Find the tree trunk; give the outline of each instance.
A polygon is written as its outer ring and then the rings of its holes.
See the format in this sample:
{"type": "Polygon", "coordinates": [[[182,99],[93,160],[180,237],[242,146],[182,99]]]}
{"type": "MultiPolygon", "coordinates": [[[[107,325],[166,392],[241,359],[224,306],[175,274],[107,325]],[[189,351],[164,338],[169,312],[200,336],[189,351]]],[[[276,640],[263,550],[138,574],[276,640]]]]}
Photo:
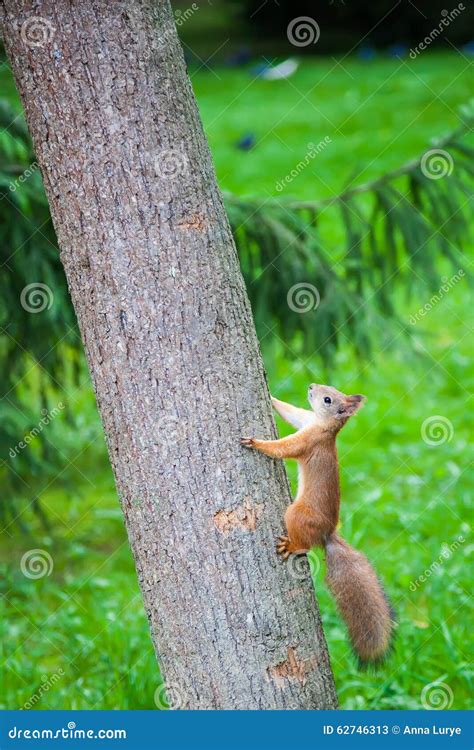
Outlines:
{"type": "Polygon", "coordinates": [[[283,466],[239,446],[240,435],[274,436],[274,427],[259,347],[231,233],[227,221],[168,2],[144,0],[4,0],[4,36],[42,172],[72,299],[78,318],[154,642],[172,707],[207,709],[304,709],[337,707],[333,680],[310,577],[282,564],[274,552],[274,537],[283,531],[283,513],[290,496],[283,466]]]}

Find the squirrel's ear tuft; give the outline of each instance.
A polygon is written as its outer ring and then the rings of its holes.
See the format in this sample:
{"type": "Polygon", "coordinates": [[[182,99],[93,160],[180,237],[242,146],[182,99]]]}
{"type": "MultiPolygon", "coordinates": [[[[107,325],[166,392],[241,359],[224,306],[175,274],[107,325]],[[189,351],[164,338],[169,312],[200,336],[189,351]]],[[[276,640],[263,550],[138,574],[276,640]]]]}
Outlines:
{"type": "Polygon", "coordinates": [[[365,396],[360,394],[351,395],[346,397],[346,412],[350,415],[354,414],[357,410],[361,408],[366,400],[365,396]]]}

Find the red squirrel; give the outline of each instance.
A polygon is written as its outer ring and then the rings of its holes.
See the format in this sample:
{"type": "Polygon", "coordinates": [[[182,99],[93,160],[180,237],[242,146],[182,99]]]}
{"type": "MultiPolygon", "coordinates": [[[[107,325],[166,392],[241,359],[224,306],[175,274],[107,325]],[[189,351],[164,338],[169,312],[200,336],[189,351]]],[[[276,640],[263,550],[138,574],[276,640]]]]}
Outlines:
{"type": "Polygon", "coordinates": [[[273,458],[297,460],[299,469],[298,490],[295,500],[286,510],[285,520],[288,536],[278,537],[277,551],[286,561],[290,554],[305,554],[315,545],[325,548],[327,570],[326,581],[335,599],[340,613],[346,623],[352,644],[361,664],[372,664],[382,661],[390,649],[393,630],[392,611],[376,574],[365,556],[348,545],[336,532],[339,518],[340,498],[339,470],[336,443],[337,435],[348,419],[360,409],[366,398],[361,395],[347,395],[330,386],[313,384],[308,388],[308,397],[312,410],[301,409],[272,397],[272,405],[285,421],[297,429],[296,433],[278,440],[262,440],[254,438],[241,438],[241,445],[255,449],[273,458]]]}

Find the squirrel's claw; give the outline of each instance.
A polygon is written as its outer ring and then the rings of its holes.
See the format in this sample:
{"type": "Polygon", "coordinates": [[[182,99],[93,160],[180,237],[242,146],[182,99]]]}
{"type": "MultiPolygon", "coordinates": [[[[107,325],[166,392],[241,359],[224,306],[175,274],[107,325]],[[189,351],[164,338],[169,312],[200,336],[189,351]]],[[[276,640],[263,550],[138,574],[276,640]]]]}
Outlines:
{"type": "Polygon", "coordinates": [[[282,556],[283,560],[286,561],[291,553],[288,548],[290,545],[290,539],[286,536],[279,536],[277,539],[276,549],[278,554],[282,556]]]}
{"type": "Polygon", "coordinates": [[[240,442],[242,446],[250,448],[254,446],[253,445],[254,439],[250,437],[241,437],[240,440],[240,442]]]}

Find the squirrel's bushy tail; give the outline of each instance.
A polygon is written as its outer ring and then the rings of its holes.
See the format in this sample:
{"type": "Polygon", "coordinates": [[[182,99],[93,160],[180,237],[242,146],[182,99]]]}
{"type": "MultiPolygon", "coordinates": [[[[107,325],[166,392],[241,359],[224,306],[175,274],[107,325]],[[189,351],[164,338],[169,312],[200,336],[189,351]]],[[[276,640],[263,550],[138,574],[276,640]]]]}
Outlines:
{"type": "Polygon", "coordinates": [[[326,556],[327,570],[326,581],[335,599],[339,611],[347,626],[352,645],[362,665],[375,664],[383,660],[390,648],[393,630],[392,613],[390,606],[375,572],[366,557],[354,549],[335,533],[328,537],[326,544],[326,556]]]}

